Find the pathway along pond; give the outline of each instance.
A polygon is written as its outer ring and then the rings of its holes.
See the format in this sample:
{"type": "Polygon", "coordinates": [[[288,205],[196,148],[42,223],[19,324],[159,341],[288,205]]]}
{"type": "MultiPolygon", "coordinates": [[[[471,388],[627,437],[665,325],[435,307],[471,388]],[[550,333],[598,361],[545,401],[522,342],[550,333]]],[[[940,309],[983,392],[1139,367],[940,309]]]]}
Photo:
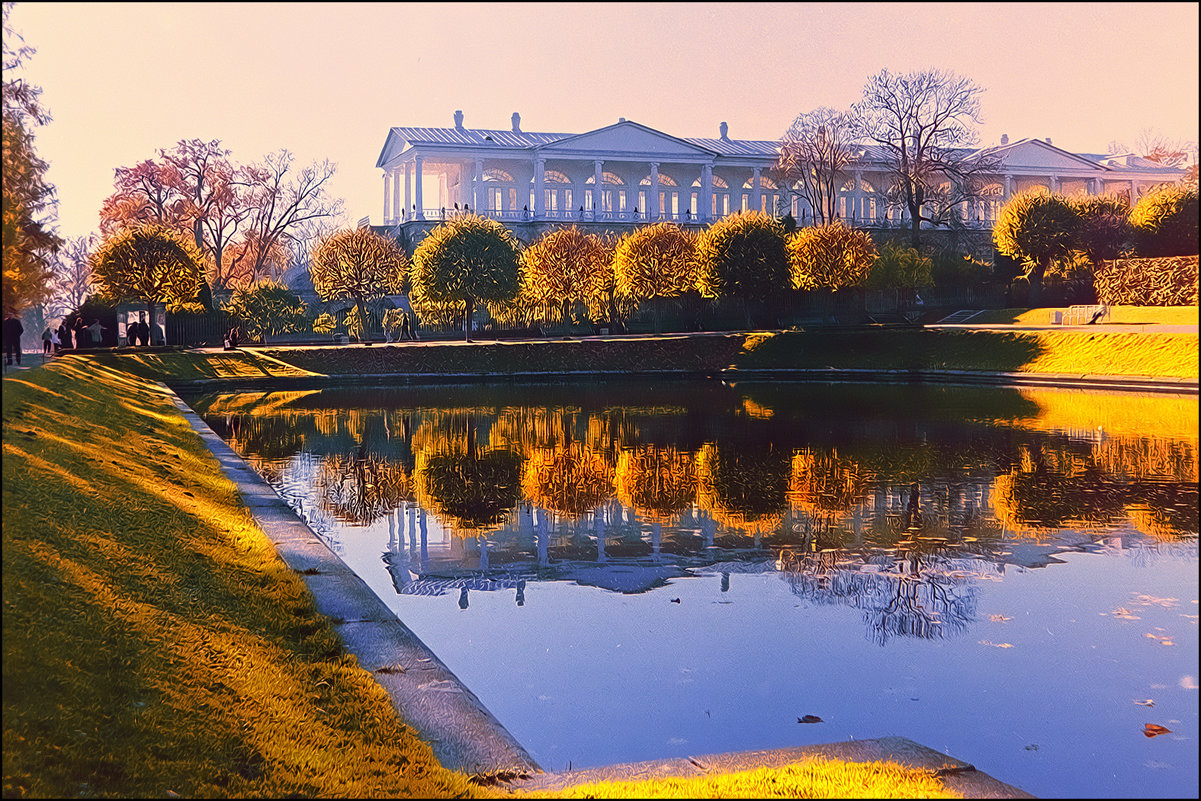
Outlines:
{"type": "Polygon", "coordinates": [[[1198,404],[1197,397],[958,387],[633,381],[616,383],[414,387],[207,395],[190,400],[207,422],[268,479],[310,525],[449,666],[546,769],[551,769],[898,735],[944,751],[1041,797],[1198,796],[1198,404]],[[1147,737],[1146,723],[1171,731],[1147,737]]]}

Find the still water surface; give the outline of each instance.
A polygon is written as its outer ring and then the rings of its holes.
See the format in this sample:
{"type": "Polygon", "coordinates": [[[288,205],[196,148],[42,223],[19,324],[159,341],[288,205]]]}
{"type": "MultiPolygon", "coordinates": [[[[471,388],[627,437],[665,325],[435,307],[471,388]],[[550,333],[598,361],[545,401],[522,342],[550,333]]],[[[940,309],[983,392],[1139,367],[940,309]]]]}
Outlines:
{"type": "Polygon", "coordinates": [[[322,537],[445,662],[546,769],[899,735],[946,752],[1039,796],[1196,797],[1198,790],[1198,403],[1194,397],[987,388],[625,382],[585,386],[419,387],[209,395],[192,401],[207,422],[264,475],[322,537]],[[1146,737],[1148,722],[1171,733],[1146,737]]]}

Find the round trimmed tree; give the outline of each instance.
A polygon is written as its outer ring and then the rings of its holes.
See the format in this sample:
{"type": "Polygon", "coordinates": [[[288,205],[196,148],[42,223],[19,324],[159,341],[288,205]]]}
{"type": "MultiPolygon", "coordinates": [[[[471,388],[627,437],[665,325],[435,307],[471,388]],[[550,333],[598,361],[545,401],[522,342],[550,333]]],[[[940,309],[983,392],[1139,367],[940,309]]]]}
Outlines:
{"type": "Polygon", "coordinates": [[[1130,221],[1130,205],[1124,197],[1112,194],[1098,196],[1078,194],[1067,198],[1067,202],[1075,209],[1078,218],[1076,250],[1082,253],[1095,268],[1103,261],[1117,258],[1127,247],[1132,237],[1133,230],[1130,221]]]}
{"type": "Polygon", "coordinates": [[[570,319],[570,312],[576,303],[584,303],[596,322],[597,312],[607,313],[614,287],[614,279],[609,250],[599,236],[581,231],[577,226],[549,231],[525,249],[521,254],[522,276],[522,293],[529,303],[537,307],[556,310],[565,322],[570,319]]]}
{"type": "Polygon", "coordinates": [[[1185,256],[1198,254],[1198,190],[1196,185],[1173,184],[1156,187],[1140,198],[1131,211],[1130,221],[1134,229],[1137,248],[1140,256],[1147,257],[1185,256]]]}
{"type": "Polygon", "coordinates": [[[1029,301],[1032,306],[1037,306],[1041,300],[1043,278],[1052,261],[1067,258],[1076,245],[1079,226],[1079,215],[1066,199],[1041,187],[1035,187],[1012,197],[1001,210],[993,230],[993,240],[999,252],[1021,262],[1030,289],[1029,301]]]}
{"type": "MultiPolygon", "coordinates": [[[[613,260],[616,294],[621,298],[634,302],[659,298],[676,298],[695,288],[697,273],[696,247],[694,238],[671,222],[663,222],[639,228],[621,238],[614,251],[613,260]]],[[[657,311],[654,317],[656,333],[660,327],[660,316],[657,311]]]]}
{"type": "Polygon", "coordinates": [[[836,290],[861,284],[867,276],[877,256],[875,245],[866,232],[836,222],[826,225],[801,228],[787,242],[792,285],[797,289],[810,290],[822,288],[836,290]]]}
{"type": "Polygon", "coordinates": [[[715,223],[699,237],[697,244],[697,288],[703,297],[714,299],[725,297],[738,297],[746,303],[747,325],[751,326],[752,307],[756,304],[763,305],[788,286],[790,278],[785,229],[781,223],[759,211],[749,210],[727,216],[715,223]]]}
{"type": "Polygon", "coordinates": [[[348,330],[361,336],[365,334],[365,319],[364,306],[367,302],[401,291],[408,266],[408,260],[403,250],[391,239],[372,232],[369,228],[337,230],[321,240],[313,251],[310,274],[314,289],[323,300],[352,300],[355,305],[355,316],[348,323],[348,330]]]}
{"type": "Polygon", "coordinates": [[[159,224],[146,224],[122,230],[102,243],[92,257],[92,273],[103,295],[119,300],[140,301],[147,303],[148,319],[153,322],[156,304],[183,305],[196,303],[204,285],[205,260],[193,241],[159,224]]]}
{"type": "Polygon", "coordinates": [[[513,299],[520,289],[519,274],[520,245],[509,230],[498,222],[478,215],[470,214],[455,218],[434,228],[415,250],[410,275],[411,301],[420,315],[424,307],[436,311],[450,307],[463,310],[465,341],[471,340],[471,319],[476,303],[502,304],[513,299]]]}

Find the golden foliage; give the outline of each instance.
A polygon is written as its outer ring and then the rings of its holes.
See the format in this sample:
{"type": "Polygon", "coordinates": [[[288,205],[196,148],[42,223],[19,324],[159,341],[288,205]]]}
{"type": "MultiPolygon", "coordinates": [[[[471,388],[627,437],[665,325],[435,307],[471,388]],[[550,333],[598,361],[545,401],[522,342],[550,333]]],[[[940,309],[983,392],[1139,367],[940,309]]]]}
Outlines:
{"type": "Polygon", "coordinates": [[[402,465],[371,455],[331,455],[323,461],[317,483],[322,502],[322,508],[339,520],[348,524],[362,526],[369,525],[400,506],[411,494],[409,478],[402,465]]]}
{"type": "Polygon", "coordinates": [[[790,500],[802,510],[810,514],[841,513],[847,512],[861,501],[866,487],[864,472],[858,463],[853,460],[839,457],[837,450],[826,454],[807,449],[798,452],[792,457],[789,490],[790,500]]]}
{"type": "Polygon", "coordinates": [[[323,238],[313,251],[310,275],[315,290],[324,300],[347,299],[359,303],[401,291],[408,264],[407,256],[394,240],[375,233],[368,228],[338,230],[323,238]]]}
{"type": "Polygon", "coordinates": [[[415,309],[422,318],[454,308],[465,311],[467,302],[478,300],[493,303],[503,303],[512,299],[518,291],[520,245],[509,230],[498,222],[475,214],[468,214],[457,217],[435,227],[416,249],[410,271],[411,299],[415,309]]]}
{"type": "Polygon", "coordinates": [[[545,509],[576,518],[595,509],[609,499],[613,492],[613,472],[601,455],[577,445],[564,447],[537,449],[527,457],[521,486],[525,498],[545,509]]]}
{"type": "Polygon", "coordinates": [[[695,500],[697,487],[695,460],[692,455],[669,446],[645,445],[621,450],[615,472],[616,496],[621,503],[653,521],[666,522],[687,508],[695,500]]]}
{"type": "Polygon", "coordinates": [[[788,455],[770,449],[763,451],[725,449],[713,443],[706,443],[696,455],[697,504],[719,523],[753,533],[773,530],[781,523],[786,506],[790,473],[788,455]]]}
{"type": "Polygon", "coordinates": [[[611,251],[598,235],[583,232],[575,226],[549,231],[524,250],[521,256],[523,305],[552,308],[568,303],[582,302],[593,308],[607,308],[608,297],[614,290],[614,278],[611,262],[611,251]]]}
{"type": "Polygon", "coordinates": [[[820,288],[837,289],[859,285],[866,277],[877,256],[875,245],[866,232],[848,227],[840,222],[800,229],[788,239],[789,263],[793,287],[808,290],[820,288]]]}
{"type": "Polygon", "coordinates": [[[698,266],[697,287],[703,297],[714,298],[729,296],[762,299],[786,288],[789,280],[789,264],[784,227],[780,222],[758,210],[747,210],[723,217],[699,236],[696,249],[698,266]]]}
{"type": "Polygon", "coordinates": [[[162,225],[151,223],[122,230],[102,242],[92,257],[93,275],[102,291],[110,297],[156,303],[184,303],[196,300],[203,286],[204,258],[193,241],[162,225]]]}
{"type": "Polygon", "coordinates": [[[616,295],[631,299],[668,298],[677,297],[693,289],[696,282],[698,267],[694,237],[669,221],[639,228],[621,238],[614,251],[613,260],[616,295]]]}

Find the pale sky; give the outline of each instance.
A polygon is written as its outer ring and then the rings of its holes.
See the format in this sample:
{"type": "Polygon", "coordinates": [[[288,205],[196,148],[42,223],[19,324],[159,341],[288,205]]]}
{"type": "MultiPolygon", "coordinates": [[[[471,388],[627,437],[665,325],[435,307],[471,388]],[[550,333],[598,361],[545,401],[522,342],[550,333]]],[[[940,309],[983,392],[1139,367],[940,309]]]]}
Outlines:
{"type": "Polygon", "coordinates": [[[1198,140],[1198,5],[1194,3],[764,4],[198,4],[18,3],[10,20],[36,52],[23,74],[40,87],[54,121],[37,131],[36,146],[58,191],[60,233],[71,237],[96,231],[101,201],[112,192],[113,168],[132,165],[185,138],[220,139],[241,163],[286,146],[301,163],[328,158],[339,166],[330,190],[345,199],[347,222],[382,213],[382,182],[375,164],[390,126],[453,126],[453,111],[464,110],[466,127],[508,129],[512,112],[520,112],[523,130],[580,133],[617,122],[620,116],[680,137],[717,137],[719,121],[728,121],[731,138],[778,139],[797,114],[824,104],[844,108],[859,99],[865,81],[880,70],[949,69],[983,85],[981,143],[1038,136],[1074,152],[1104,152],[1111,139],[1130,143],[1148,126],[1176,140],[1198,140]]]}

